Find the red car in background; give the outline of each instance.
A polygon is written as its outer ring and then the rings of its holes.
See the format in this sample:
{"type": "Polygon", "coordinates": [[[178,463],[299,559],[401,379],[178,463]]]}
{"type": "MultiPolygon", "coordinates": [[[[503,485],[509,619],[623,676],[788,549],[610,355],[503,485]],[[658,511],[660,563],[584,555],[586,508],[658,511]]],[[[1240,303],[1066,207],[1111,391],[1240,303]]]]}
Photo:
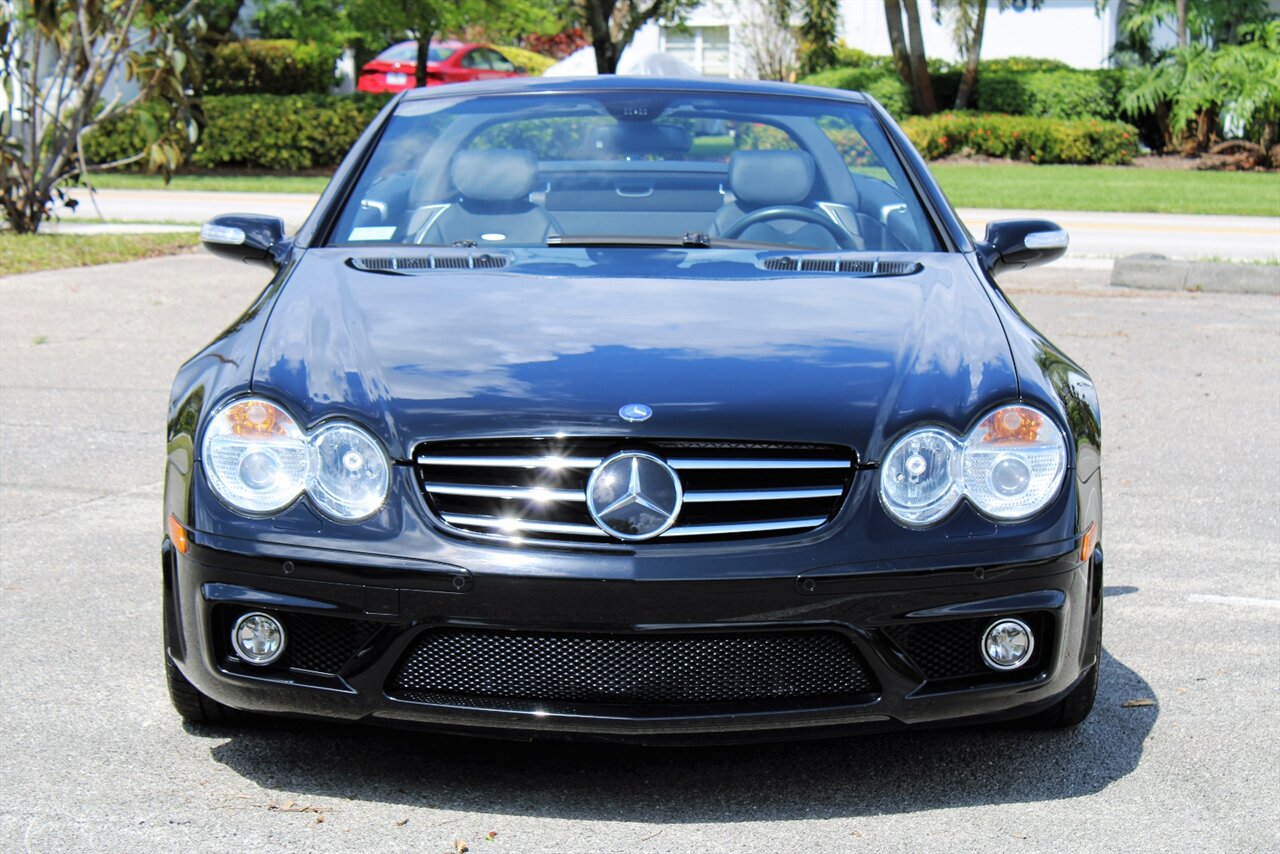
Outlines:
{"type": "MultiPolygon", "coordinates": [[[[520,72],[513,63],[496,50],[488,45],[450,41],[432,43],[428,50],[427,85],[473,81],[520,76],[520,72]]],[[[405,41],[388,48],[361,68],[357,87],[359,91],[375,93],[397,92],[414,87],[415,66],[417,58],[417,42],[405,41]]]]}

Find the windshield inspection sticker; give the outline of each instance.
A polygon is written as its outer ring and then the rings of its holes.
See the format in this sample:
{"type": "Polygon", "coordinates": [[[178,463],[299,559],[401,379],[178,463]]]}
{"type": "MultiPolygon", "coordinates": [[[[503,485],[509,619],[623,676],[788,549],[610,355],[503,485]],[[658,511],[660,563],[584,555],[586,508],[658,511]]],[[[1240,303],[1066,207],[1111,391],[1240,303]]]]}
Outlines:
{"type": "Polygon", "coordinates": [[[396,230],[395,226],[381,226],[371,227],[367,226],[365,227],[354,227],[351,231],[349,239],[355,241],[388,240],[392,238],[396,230]]]}

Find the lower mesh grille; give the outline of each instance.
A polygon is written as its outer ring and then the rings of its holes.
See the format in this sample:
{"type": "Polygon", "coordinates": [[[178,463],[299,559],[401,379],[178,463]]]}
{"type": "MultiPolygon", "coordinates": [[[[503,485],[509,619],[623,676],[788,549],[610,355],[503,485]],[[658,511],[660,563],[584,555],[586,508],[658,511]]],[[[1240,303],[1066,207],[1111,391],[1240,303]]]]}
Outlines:
{"type": "Polygon", "coordinates": [[[388,681],[388,691],[399,699],[503,708],[520,708],[523,700],[573,704],[644,705],[702,705],[784,701],[790,706],[847,700],[876,691],[876,683],[857,652],[845,636],[830,631],[665,635],[650,636],[453,630],[436,630],[425,633],[410,649],[388,681]]]}
{"type": "Polygon", "coordinates": [[[282,615],[288,644],[280,663],[287,667],[336,674],[346,663],[372,636],[379,626],[376,622],[302,614],[282,615]]]}
{"type": "Polygon", "coordinates": [[[1043,630],[1045,620],[1043,614],[1021,614],[1016,616],[1028,624],[1037,639],[1032,661],[1014,672],[1000,672],[986,666],[982,657],[980,644],[985,630],[996,618],[988,616],[977,618],[910,624],[888,627],[883,630],[928,679],[939,680],[981,675],[1006,678],[1024,678],[1042,656],[1046,642],[1043,630]]]}

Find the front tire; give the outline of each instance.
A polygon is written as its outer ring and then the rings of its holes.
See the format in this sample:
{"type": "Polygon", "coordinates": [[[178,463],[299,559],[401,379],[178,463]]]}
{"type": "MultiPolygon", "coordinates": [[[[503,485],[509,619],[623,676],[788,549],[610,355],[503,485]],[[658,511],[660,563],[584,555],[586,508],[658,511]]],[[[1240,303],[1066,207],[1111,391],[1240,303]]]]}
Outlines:
{"type": "Polygon", "coordinates": [[[234,723],[236,719],[236,711],[213,700],[202,693],[185,678],[175,664],[169,659],[166,651],[165,671],[169,697],[174,708],[185,721],[195,724],[216,726],[234,723]]]}
{"type": "Polygon", "coordinates": [[[1090,670],[1089,674],[1069,693],[1058,702],[1028,719],[1028,725],[1037,729],[1065,729],[1079,725],[1089,716],[1095,703],[1098,685],[1101,662],[1100,657],[1090,670]]]}
{"type": "Polygon", "coordinates": [[[170,657],[169,621],[164,619],[164,650],[165,674],[168,692],[172,705],[182,718],[189,723],[211,726],[226,725],[238,722],[240,717],[236,711],[206,696],[187,680],[170,657]]]}
{"type": "Polygon", "coordinates": [[[1028,718],[1027,722],[1030,727],[1041,729],[1065,729],[1079,725],[1088,717],[1094,706],[1098,689],[1102,659],[1102,647],[1103,601],[1100,596],[1097,607],[1098,611],[1096,622],[1089,640],[1090,648],[1095,651],[1095,661],[1086,677],[1064,697],[1052,706],[1028,718]]]}

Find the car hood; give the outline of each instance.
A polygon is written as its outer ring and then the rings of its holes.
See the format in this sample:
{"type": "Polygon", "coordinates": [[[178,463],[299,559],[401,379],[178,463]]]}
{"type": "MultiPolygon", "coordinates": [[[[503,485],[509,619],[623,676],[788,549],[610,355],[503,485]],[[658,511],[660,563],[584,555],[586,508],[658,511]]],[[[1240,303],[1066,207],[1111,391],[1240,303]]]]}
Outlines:
{"type": "Polygon", "coordinates": [[[377,251],[328,248],[304,251],[274,306],[260,343],[253,376],[254,391],[276,397],[308,425],[335,415],[357,419],[380,435],[394,456],[407,459],[418,442],[429,439],[567,435],[820,442],[853,446],[864,460],[878,460],[894,435],[912,424],[931,420],[963,428],[983,410],[1017,395],[1017,381],[1007,341],[985,289],[961,254],[928,254],[914,275],[875,277],[765,271],[756,253],[739,250],[554,250],[512,254],[508,268],[375,273],[354,268],[350,259],[377,256],[377,251]],[[654,410],[650,420],[633,424],[618,417],[620,406],[641,402],[654,410]]]}

